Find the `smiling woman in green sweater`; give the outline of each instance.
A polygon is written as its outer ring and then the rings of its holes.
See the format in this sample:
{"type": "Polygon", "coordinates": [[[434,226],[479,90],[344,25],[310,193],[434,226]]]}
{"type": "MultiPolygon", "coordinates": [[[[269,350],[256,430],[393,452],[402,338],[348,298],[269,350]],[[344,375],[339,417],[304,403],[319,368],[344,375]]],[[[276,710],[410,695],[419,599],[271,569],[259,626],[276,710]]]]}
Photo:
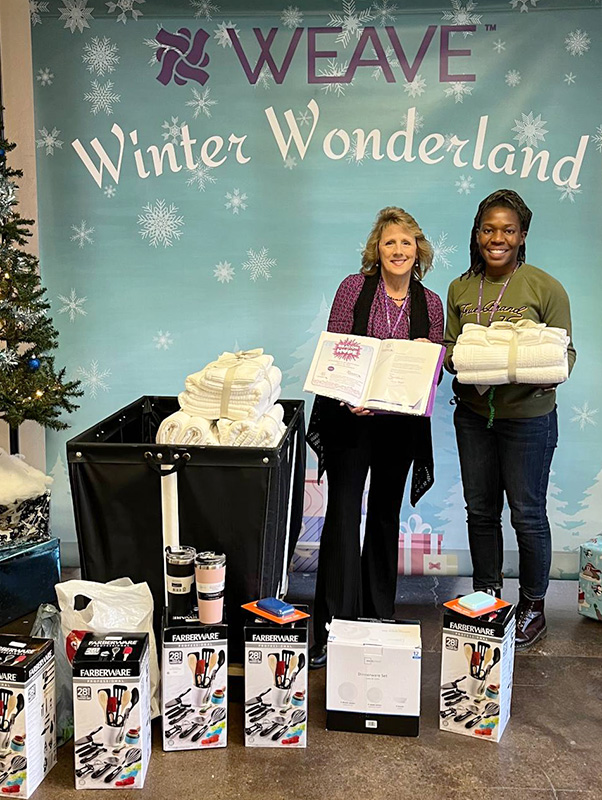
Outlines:
{"type": "MultiPolygon", "coordinates": [[[[548,585],[551,556],[551,534],[546,512],[546,495],[552,456],[557,443],[556,387],[509,383],[480,394],[476,386],[461,384],[454,378],[453,387],[457,402],[454,417],[466,506],[474,589],[499,594],[502,588],[503,544],[501,516],[505,491],[518,544],[520,600],[517,610],[516,647],[523,650],[535,643],[545,632],[544,599],[548,585]]],[[[447,322],[444,340],[447,350],[445,366],[453,374],[453,347],[466,322],[487,325],[494,321],[516,322],[526,319],[571,331],[569,299],[562,285],[543,270],[525,263],[525,242],[532,214],[518,194],[510,190],[498,190],[483,200],[475,218],[470,241],[471,266],[466,273],[452,282],[448,290],[447,322]]],[[[574,365],[576,354],[571,341],[568,351],[569,371],[574,365]]]]}

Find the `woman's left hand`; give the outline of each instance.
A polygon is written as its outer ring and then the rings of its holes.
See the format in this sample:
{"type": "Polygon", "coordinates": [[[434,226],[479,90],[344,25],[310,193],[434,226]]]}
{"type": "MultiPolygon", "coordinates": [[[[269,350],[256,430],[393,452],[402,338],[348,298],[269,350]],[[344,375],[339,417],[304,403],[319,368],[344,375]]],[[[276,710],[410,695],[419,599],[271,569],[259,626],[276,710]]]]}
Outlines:
{"type": "Polygon", "coordinates": [[[422,342],[431,343],[430,340],[426,338],[420,337],[421,338],[416,338],[414,341],[422,342]]]}

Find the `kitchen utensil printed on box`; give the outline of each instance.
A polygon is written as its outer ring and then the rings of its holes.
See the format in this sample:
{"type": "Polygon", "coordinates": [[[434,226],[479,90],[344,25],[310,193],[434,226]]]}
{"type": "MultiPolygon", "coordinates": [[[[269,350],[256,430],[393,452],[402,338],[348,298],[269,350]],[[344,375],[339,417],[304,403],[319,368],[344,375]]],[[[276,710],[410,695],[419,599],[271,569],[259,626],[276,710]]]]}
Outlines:
{"type": "Polygon", "coordinates": [[[259,747],[306,746],[307,682],[307,619],[287,625],[274,627],[274,623],[256,618],[253,624],[245,628],[245,745],[259,747]]]}
{"type": "Polygon", "coordinates": [[[147,634],[113,634],[102,637],[87,633],[75,655],[73,664],[74,678],[75,770],[76,788],[108,789],[119,788],[139,788],[143,786],[150,755],[150,676],[148,638],[147,634]],[[118,651],[116,659],[105,659],[102,655],[108,651],[113,655],[113,650],[118,651]]]}
{"type": "Polygon", "coordinates": [[[226,624],[214,625],[201,625],[197,619],[173,619],[167,615],[164,621],[163,636],[163,671],[162,692],[163,750],[203,749],[227,746],[227,628],[226,624]]]}

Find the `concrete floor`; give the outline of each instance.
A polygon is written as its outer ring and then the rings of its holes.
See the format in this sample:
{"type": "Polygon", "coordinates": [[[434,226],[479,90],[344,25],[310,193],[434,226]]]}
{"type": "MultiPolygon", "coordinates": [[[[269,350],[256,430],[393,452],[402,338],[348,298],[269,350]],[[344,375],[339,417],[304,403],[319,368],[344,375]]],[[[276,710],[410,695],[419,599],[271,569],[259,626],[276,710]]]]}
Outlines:
{"type": "MultiPolygon", "coordinates": [[[[330,732],[325,730],[325,670],[310,673],[308,749],[294,751],[245,749],[242,739],[242,704],[230,703],[229,745],[226,749],[203,752],[162,753],[159,726],[155,722],[154,747],[143,796],[150,798],[196,797],[286,800],[293,798],[361,800],[425,800],[592,800],[602,798],[602,768],[600,754],[602,735],[602,624],[576,614],[576,585],[572,582],[552,582],[547,603],[549,634],[531,651],[516,657],[512,718],[499,744],[438,731],[441,603],[471,589],[468,578],[424,578],[401,580],[396,616],[422,620],[423,664],[421,733],[418,739],[330,732]]],[[[35,794],[36,800],[69,800],[78,796],[73,787],[73,753],[71,743],[59,751],[59,762],[35,794]]],[[[290,583],[289,599],[308,602],[313,595],[314,576],[293,575],[290,583]]],[[[508,581],[504,597],[515,601],[517,590],[515,581],[508,581]]]]}

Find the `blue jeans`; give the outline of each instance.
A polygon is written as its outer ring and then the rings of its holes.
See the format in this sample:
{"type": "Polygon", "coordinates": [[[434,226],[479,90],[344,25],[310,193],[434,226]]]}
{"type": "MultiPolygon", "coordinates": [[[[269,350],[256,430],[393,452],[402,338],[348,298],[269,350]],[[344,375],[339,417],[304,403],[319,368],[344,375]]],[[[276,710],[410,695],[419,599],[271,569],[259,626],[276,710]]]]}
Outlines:
{"type": "Polygon", "coordinates": [[[556,408],[547,415],[531,418],[494,419],[493,428],[487,429],[487,418],[475,413],[459,402],[453,415],[459,452],[464,495],[467,511],[468,534],[472,560],[474,589],[502,588],[503,540],[501,519],[504,491],[510,508],[512,525],[516,532],[519,555],[519,584],[524,596],[532,600],[543,599],[548,588],[551,559],[551,533],[546,511],[546,496],[551,463],[558,436],[556,408]]]}

